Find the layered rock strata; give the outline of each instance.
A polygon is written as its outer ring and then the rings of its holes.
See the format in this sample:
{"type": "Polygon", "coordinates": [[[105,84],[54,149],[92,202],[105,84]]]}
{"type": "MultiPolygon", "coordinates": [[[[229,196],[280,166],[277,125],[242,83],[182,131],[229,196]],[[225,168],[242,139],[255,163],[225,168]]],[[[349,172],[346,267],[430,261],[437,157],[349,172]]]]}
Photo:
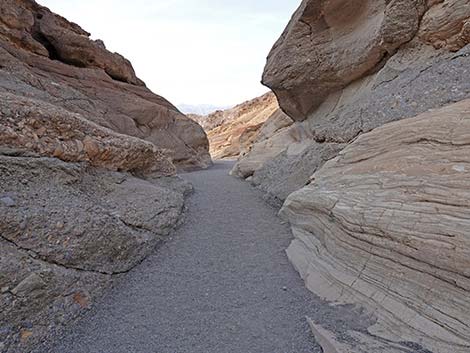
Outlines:
{"type": "Polygon", "coordinates": [[[285,115],[279,111],[279,107],[274,94],[270,92],[262,96],[238,105],[230,109],[222,111],[217,111],[207,116],[189,116],[200,124],[201,124],[207,133],[210,144],[210,154],[215,159],[236,158],[248,152],[253,144],[258,138],[261,128],[268,119],[275,115],[285,115]]]}
{"type": "Polygon", "coordinates": [[[376,322],[368,332],[390,342],[390,346],[414,342],[435,353],[466,352],[470,351],[470,302],[468,298],[470,290],[470,238],[468,234],[470,211],[468,179],[470,170],[470,99],[446,107],[386,125],[361,136],[313,175],[311,184],[289,195],[280,213],[291,223],[295,238],[288,250],[289,257],[310,289],[322,297],[337,303],[360,303],[376,318],[376,322]]]}
{"type": "Polygon", "coordinates": [[[470,351],[468,261],[470,244],[466,235],[469,208],[465,174],[468,169],[468,127],[470,88],[470,39],[467,32],[470,19],[470,3],[466,0],[422,1],[336,1],[304,0],[269,56],[263,80],[276,94],[281,107],[295,122],[280,129],[265,140],[255,143],[251,150],[237,161],[233,174],[246,178],[266,192],[269,200],[279,205],[286,199],[281,214],[291,222],[295,238],[288,251],[289,256],[311,290],[331,302],[356,306],[367,314],[368,328],[350,323],[348,332],[339,332],[333,327],[324,327],[320,318],[309,318],[313,333],[332,352],[424,352],[443,353],[470,351]],[[264,161],[249,168],[241,168],[258,159],[264,161]]]}
{"type": "MultiPolygon", "coordinates": [[[[373,73],[369,72],[348,85],[329,94],[306,119],[278,132],[270,139],[276,147],[268,160],[252,172],[252,182],[266,192],[271,199],[281,202],[291,193],[305,185],[311,175],[329,159],[333,157],[359,135],[389,122],[415,116],[429,109],[435,108],[470,97],[470,83],[468,69],[470,62],[468,40],[463,41],[466,25],[470,16],[468,2],[455,0],[437,3],[425,12],[415,37],[395,50],[394,55],[380,62],[373,73]],[[291,139],[292,135],[299,136],[296,140],[291,139]],[[444,43],[455,43],[450,46],[444,43]]],[[[251,151],[239,160],[239,165],[265,154],[270,142],[265,140],[258,147],[256,142],[251,151]]],[[[289,43],[289,47],[304,46],[316,32],[309,36],[300,32],[295,38],[284,34],[279,41],[289,43]]],[[[328,70],[336,75],[342,75],[341,67],[336,60],[338,54],[324,57],[324,67],[329,66],[328,70]]],[[[290,71],[289,65],[297,59],[285,57],[285,61],[280,67],[286,66],[281,77],[288,76],[285,81],[286,87],[296,74],[295,67],[290,71]]],[[[275,67],[273,60],[285,54],[278,48],[277,44],[268,60],[267,73],[270,66],[275,67]]],[[[353,36],[350,41],[331,42],[326,46],[342,45],[345,51],[356,43],[353,36]]],[[[297,94],[294,88],[289,94],[297,99],[303,99],[303,91],[297,94]]],[[[278,94],[280,105],[289,104],[289,99],[278,94]]],[[[237,165],[234,170],[235,175],[246,177],[247,173],[238,173],[237,165]]],[[[389,22],[400,24],[402,20],[399,16],[389,22]]],[[[304,1],[301,10],[309,2],[314,3],[322,1],[304,1]]],[[[355,62],[356,58],[350,55],[344,58],[355,62]]],[[[300,75],[297,79],[300,86],[304,80],[300,75]]],[[[317,56],[316,46],[311,49],[317,56]]],[[[305,70],[311,67],[304,62],[305,70]]],[[[297,26],[307,26],[301,22],[297,26]]],[[[306,51],[304,59],[309,59],[306,51]]],[[[316,89],[317,85],[313,85],[310,89],[316,89]]],[[[292,22],[286,31],[293,26],[292,22]]],[[[277,87],[272,86],[275,93],[277,87]]],[[[364,30],[370,27],[364,26],[364,30]]]]}

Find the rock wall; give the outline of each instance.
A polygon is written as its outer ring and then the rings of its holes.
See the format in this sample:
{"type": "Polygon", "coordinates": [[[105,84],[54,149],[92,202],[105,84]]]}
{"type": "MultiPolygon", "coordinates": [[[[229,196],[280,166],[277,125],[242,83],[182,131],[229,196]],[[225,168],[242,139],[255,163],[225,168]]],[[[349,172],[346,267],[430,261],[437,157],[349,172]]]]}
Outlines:
{"type": "Polygon", "coordinates": [[[359,137],[313,175],[311,183],[288,197],[280,213],[291,222],[295,238],[288,250],[289,257],[310,289],[322,297],[338,303],[361,303],[377,320],[368,332],[395,343],[414,342],[433,352],[470,352],[470,238],[468,234],[470,211],[468,176],[470,169],[470,100],[463,101],[409,119],[387,124],[359,137]]]}
{"type": "Polygon", "coordinates": [[[193,115],[189,117],[200,123],[207,133],[210,145],[210,154],[214,159],[235,158],[248,152],[254,142],[258,137],[262,125],[272,116],[276,114],[280,114],[278,103],[273,93],[269,93],[238,105],[233,108],[222,111],[217,111],[207,116],[201,116],[193,115]]]}
{"type": "Polygon", "coordinates": [[[129,174],[94,168],[85,163],[68,163],[55,158],[41,157],[31,153],[11,149],[0,154],[0,246],[0,352],[27,352],[61,329],[83,311],[93,306],[117,274],[125,273],[143,260],[179,221],[184,205],[183,191],[190,188],[175,178],[161,178],[139,179],[129,174]]]}
{"type": "Polygon", "coordinates": [[[470,246],[466,233],[469,208],[466,195],[465,174],[468,169],[468,125],[470,89],[470,2],[465,0],[421,1],[337,1],[304,0],[269,55],[263,80],[275,93],[281,107],[294,121],[262,141],[257,141],[249,152],[240,158],[232,173],[244,178],[265,191],[269,201],[284,205],[280,213],[291,222],[295,238],[287,253],[310,289],[330,302],[357,306],[366,313],[371,327],[339,332],[310,317],[312,330],[328,352],[431,352],[435,353],[468,352],[470,348],[468,255],[470,246]],[[262,164],[249,163],[261,158],[262,164]]]}
{"type": "Polygon", "coordinates": [[[62,330],[67,325],[96,303],[116,277],[130,270],[148,256],[180,221],[184,207],[184,198],[192,188],[176,176],[177,168],[185,169],[207,167],[210,163],[207,138],[201,127],[180,113],[165,99],[154,94],[137,78],[130,63],[120,55],[107,51],[102,42],[89,40],[88,32],[30,0],[4,0],[0,7],[0,287],[0,352],[19,353],[30,352],[62,330]]]}
{"type": "MultiPolygon", "coordinates": [[[[468,1],[443,1],[429,8],[425,14],[415,37],[395,50],[393,55],[382,61],[373,73],[368,73],[325,97],[318,107],[301,122],[297,116],[291,116],[298,120],[290,127],[272,137],[272,142],[276,147],[276,153],[266,162],[253,171],[252,182],[266,192],[269,198],[281,203],[289,194],[308,184],[309,177],[329,159],[333,157],[359,135],[389,122],[415,116],[427,110],[435,108],[470,97],[470,82],[468,78],[468,69],[470,48],[462,38],[466,38],[460,32],[465,33],[466,20],[470,17],[468,1]],[[446,42],[461,43],[448,45],[442,37],[447,33],[451,36],[446,42]],[[427,38],[442,38],[433,41],[427,38]],[[283,147],[279,140],[285,140],[283,147]],[[436,28],[444,30],[436,33],[436,28]],[[289,136],[298,136],[294,140],[289,136]]],[[[343,50],[330,56],[325,56],[323,66],[336,75],[342,75],[341,66],[337,66],[339,58],[355,62],[355,57],[348,54],[348,49],[356,43],[355,36],[349,41],[343,39],[339,43],[327,44],[331,46],[343,46],[343,50]]],[[[289,47],[302,46],[318,33],[308,35],[301,31],[295,38],[284,34],[279,41],[289,43],[289,47]]],[[[297,94],[295,89],[289,92],[293,99],[278,94],[276,86],[271,86],[278,96],[281,107],[287,104],[294,104],[295,99],[304,99],[301,93],[297,94]]],[[[279,42],[274,48],[267,65],[266,76],[272,64],[285,54],[278,49],[279,42]]],[[[294,77],[297,71],[290,72],[289,64],[298,60],[286,55],[282,73],[290,78],[294,77]]],[[[252,152],[240,158],[239,164],[256,157],[264,147],[254,145],[252,152]]],[[[304,57],[305,68],[309,68],[307,51],[304,57]]],[[[238,174],[235,167],[234,173],[242,177],[247,177],[242,173],[238,174]]],[[[298,77],[299,86],[303,81],[303,77],[298,77]]],[[[305,1],[300,9],[304,8],[309,1],[305,1]]],[[[333,31],[325,26],[324,32],[333,31]]],[[[297,26],[307,26],[300,22],[297,26]]],[[[264,141],[264,145],[269,146],[269,142],[264,141]]],[[[291,22],[286,31],[293,26],[291,22]]],[[[315,4],[322,1],[310,1],[315,4]]],[[[312,50],[316,55],[316,46],[312,50]]],[[[316,83],[311,89],[317,89],[316,83]]],[[[401,23],[399,17],[396,22],[401,23]]]]}
{"type": "Polygon", "coordinates": [[[179,112],[173,105],[163,98],[152,93],[141,80],[137,78],[130,62],[118,54],[109,52],[102,41],[89,39],[89,34],[78,26],[55,14],[31,0],[4,0],[0,9],[0,93],[12,93],[47,102],[62,107],[71,112],[80,114],[86,119],[117,132],[147,140],[162,148],[167,149],[177,167],[183,169],[207,167],[211,163],[208,151],[208,141],[202,128],[179,112]]]}

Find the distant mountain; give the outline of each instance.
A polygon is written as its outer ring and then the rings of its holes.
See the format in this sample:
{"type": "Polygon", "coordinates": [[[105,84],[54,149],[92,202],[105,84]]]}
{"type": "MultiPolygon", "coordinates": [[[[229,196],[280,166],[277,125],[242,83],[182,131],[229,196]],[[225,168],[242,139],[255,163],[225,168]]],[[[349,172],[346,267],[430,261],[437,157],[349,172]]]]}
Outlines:
{"type": "Polygon", "coordinates": [[[218,106],[207,104],[192,105],[188,104],[181,104],[176,107],[183,113],[186,114],[192,114],[199,115],[203,116],[208,115],[218,110],[224,110],[229,108],[232,106],[218,106]]]}

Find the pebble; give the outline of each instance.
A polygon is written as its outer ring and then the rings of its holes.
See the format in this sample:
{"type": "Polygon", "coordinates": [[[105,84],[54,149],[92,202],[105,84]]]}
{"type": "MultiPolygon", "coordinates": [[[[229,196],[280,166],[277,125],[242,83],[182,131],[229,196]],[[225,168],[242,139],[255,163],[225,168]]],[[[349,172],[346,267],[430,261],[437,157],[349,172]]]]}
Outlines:
{"type": "Polygon", "coordinates": [[[7,196],[8,197],[4,197],[0,198],[0,202],[4,204],[5,206],[10,207],[14,207],[16,206],[16,202],[12,198],[7,196]]]}

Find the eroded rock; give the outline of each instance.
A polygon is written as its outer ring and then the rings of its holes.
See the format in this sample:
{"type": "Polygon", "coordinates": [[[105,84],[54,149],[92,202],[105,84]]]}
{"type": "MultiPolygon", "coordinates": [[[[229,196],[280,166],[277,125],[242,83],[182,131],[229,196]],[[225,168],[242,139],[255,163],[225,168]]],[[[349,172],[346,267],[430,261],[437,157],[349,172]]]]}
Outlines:
{"type": "MultiPolygon", "coordinates": [[[[390,347],[407,341],[416,343],[435,353],[467,352],[470,348],[470,303],[468,299],[470,288],[470,239],[467,232],[470,209],[467,181],[470,168],[470,99],[449,106],[383,126],[361,136],[313,175],[311,184],[289,195],[280,213],[291,222],[295,238],[288,250],[289,257],[311,290],[324,298],[337,303],[352,303],[364,305],[378,321],[368,329],[370,333],[391,342],[390,347]]],[[[367,340],[350,352],[367,352],[367,340]]]]}
{"type": "Polygon", "coordinates": [[[422,0],[377,1],[371,0],[352,1],[348,0],[304,0],[294,15],[284,32],[271,51],[263,76],[263,83],[272,89],[278,98],[281,108],[294,119],[300,121],[305,120],[326,98],[329,94],[378,69],[384,60],[394,54],[401,45],[413,39],[418,30],[421,18],[426,8],[426,2],[422,0]]]}
{"type": "Polygon", "coordinates": [[[91,306],[108,286],[113,275],[126,272],[141,262],[172,229],[178,223],[183,210],[185,186],[175,178],[159,178],[155,175],[149,180],[135,178],[128,174],[94,169],[84,164],[67,163],[54,158],[0,156],[0,198],[10,198],[15,200],[15,208],[0,202],[0,287],[3,291],[0,295],[0,327],[8,329],[0,331],[0,340],[8,345],[8,352],[26,352],[43,338],[67,324],[81,311],[91,306]],[[31,322],[29,337],[21,337],[24,321],[31,322]]]}
{"type": "Polygon", "coordinates": [[[89,34],[78,26],[55,14],[31,0],[5,0],[0,11],[0,94],[11,93],[50,103],[72,112],[81,114],[84,118],[120,133],[133,136],[150,141],[160,148],[166,149],[179,168],[184,169],[207,167],[211,162],[208,151],[209,147],[205,133],[199,125],[186,117],[165,99],[152,93],[135,75],[132,65],[121,55],[107,51],[102,41],[89,40],[89,34]]]}
{"type": "Polygon", "coordinates": [[[162,176],[170,176],[176,173],[175,167],[163,151],[151,143],[134,137],[119,134],[109,129],[100,126],[84,118],[80,115],[52,105],[36,100],[5,93],[0,102],[0,147],[10,147],[35,152],[42,156],[53,157],[69,162],[88,162],[93,166],[116,171],[128,171],[141,174],[157,173],[162,176]]]}

